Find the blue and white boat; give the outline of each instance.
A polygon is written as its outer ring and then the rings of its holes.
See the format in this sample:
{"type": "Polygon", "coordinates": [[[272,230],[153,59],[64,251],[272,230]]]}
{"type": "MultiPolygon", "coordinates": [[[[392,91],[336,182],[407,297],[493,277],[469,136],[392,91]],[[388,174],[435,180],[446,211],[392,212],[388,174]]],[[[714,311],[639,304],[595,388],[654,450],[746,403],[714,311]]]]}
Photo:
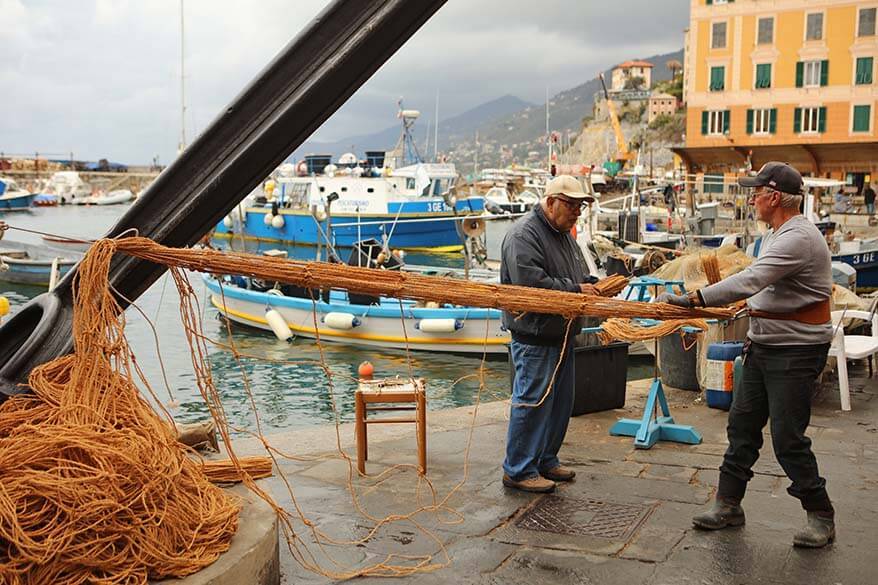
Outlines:
{"type": "Polygon", "coordinates": [[[253,203],[239,206],[217,226],[215,234],[219,236],[241,235],[245,238],[280,242],[293,245],[319,245],[328,243],[335,247],[350,247],[360,240],[375,239],[394,249],[452,251],[460,250],[463,245],[457,219],[458,214],[477,214],[483,212],[485,200],[482,196],[456,197],[454,190],[458,175],[453,163],[425,163],[419,153],[413,137],[413,126],[420,113],[415,110],[404,110],[401,103],[398,117],[402,122],[402,131],[396,147],[390,151],[368,151],[362,160],[352,153],[343,154],[334,164],[330,155],[310,155],[297,165],[282,164],[261,188],[247,198],[253,203]]]}
{"type": "Polygon", "coordinates": [[[285,286],[263,290],[244,288],[251,282],[241,277],[227,277],[222,284],[213,277],[205,276],[210,302],[221,314],[236,323],[278,333],[278,327],[297,336],[314,338],[319,334],[321,340],[357,345],[453,353],[506,354],[511,335],[501,327],[501,310],[447,306],[429,308],[412,301],[395,299],[381,298],[366,299],[340,291],[333,291],[314,302],[304,289],[285,286]],[[315,328],[314,310],[317,315],[315,328]]]}
{"type": "Polygon", "coordinates": [[[216,227],[216,236],[230,236],[240,234],[249,239],[276,241],[291,245],[315,245],[329,241],[336,247],[351,247],[356,241],[372,238],[382,241],[388,240],[390,247],[404,249],[427,249],[452,251],[461,249],[462,243],[455,219],[459,215],[482,213],[485,199],[481,196],[458,199],[449,194],[457,178],[454,165],[422,163],[390,172],[376,167],[367,173],[360,166],[341,168],[325,164],[323,174],[300,175],[294,172],[291,164],[282,166],[261,194],[257,192],[254,203],[235,210],[216,227]]]}
{"type": "Polygon", "coordinates": [[[18,187],[14,180],[8,178],[0,177],[0,211],[20,211],[30,209],[36,195],[18,187]]]}

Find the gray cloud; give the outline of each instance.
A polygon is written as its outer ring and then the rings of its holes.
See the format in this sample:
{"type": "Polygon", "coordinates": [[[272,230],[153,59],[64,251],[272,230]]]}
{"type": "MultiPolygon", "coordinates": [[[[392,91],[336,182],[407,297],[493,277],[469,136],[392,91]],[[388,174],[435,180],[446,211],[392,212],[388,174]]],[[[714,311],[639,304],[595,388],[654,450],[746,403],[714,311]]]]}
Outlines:
{"type": "MultiPolygon", "coordinates": [[[[173,159],[180,133],[179,2],[171,1],[95,0],[91,2],[0,0],[4,24],[0,29],[0,100],[4,113],[0,120],[0,150],[10,153],[74,153],[79,158],[107,158],[132,163],[145,163],[157,154],[164,163],[173,159]]],[[[541,0],[451,0],[334,116],[314,135],[316,139],[331,140],[393,126],[397,98],[431,118],[436,94],[440,95],[440,116],[452,116],[501,95],[512,94],[536,103],[543,102],[546,89],[552,94],[583,83],[601,69],[619,61],[675,50],[683,46],[682,32],[688,21],[688,0],[621,0],[616,2],[541,0]]],[[[187,133],[190,141],[284,45],[323,8],[325,0],[259,0],[185,0],[186,38],[187,133]]]]}

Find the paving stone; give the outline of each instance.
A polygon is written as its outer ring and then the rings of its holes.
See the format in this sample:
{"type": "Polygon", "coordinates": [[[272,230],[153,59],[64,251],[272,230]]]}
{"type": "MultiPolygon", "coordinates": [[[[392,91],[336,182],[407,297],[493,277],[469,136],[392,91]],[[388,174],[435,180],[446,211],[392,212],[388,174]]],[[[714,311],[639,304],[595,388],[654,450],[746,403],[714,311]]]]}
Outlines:
{"type": "Polygon", "coordinates": [[[649,564],[565,551],[537,550],[525,548],[515,554],[494,573],[481,582],[492,585],[531,585],[544,583],[573,584],[637,583],[647,582],[654,570],[653,565],[649,564]]]}

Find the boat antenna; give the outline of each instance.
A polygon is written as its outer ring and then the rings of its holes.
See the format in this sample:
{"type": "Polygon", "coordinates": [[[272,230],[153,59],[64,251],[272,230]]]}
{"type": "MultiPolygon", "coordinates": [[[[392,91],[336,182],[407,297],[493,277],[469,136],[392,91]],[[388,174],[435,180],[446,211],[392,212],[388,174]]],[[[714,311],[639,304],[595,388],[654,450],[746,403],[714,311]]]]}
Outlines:
{"type": "Polygon", "coordinates": [[[402,122],[402,132],[396,150],[401,152],[403,166],[417,164],[424,162],[415,142],[413,130],[415,120],[421,116],[419,110],[408,110],[403,108],[402,98],[398,102],[399,109],[398,112],[398,117],[402,122]]]}

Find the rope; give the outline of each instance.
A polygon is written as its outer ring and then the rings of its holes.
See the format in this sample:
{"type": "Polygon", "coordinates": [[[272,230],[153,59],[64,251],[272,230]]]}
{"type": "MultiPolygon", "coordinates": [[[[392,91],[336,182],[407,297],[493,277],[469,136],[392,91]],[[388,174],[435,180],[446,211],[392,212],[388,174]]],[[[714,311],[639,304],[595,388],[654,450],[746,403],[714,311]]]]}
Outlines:
{"type": "Polygon", "coordinates": [[[227,549],[237,527],[240,504],[209,481],[200,466],[177,441],[170,425],[151,409],[133,382],[135,368],[123,331],[126,317],[111,293],[107,276],[114,246],[104,241],[94,245],[75,277],[73,333],[75,352],[33,369],[28,382],[34,394],[13,396],[0,406],[0,573],[18,583],[48,583],[67,585],[98,581],[110,583],[144,583],[149,579],[186,576],[208,565],[227,549]]]}
{"type": "Polygon", "coordinates": [[[708,326],[704,319],[691,319],[669,320],[653,325],[647,326],[638,324],[626,319],[613,318],[607,320],[601,324],[602,330],[598,335],[602,342],[606,344],[615,340],[628,342],[641,341],[664,337],[680,330],[684,327],[689,326],[706,331],[708,326]]]}
{"type": "Polygon", "coordinates": [[[702,254],[700,259],[708,282],[708,284],[714,284],[718,282],[722,279],[719,263],[716,253],[711,254],[702,254]]]}
{"type": "Polygon", "coordinates": [[[662,320],[690,318],[730,318],[732,311],[720,308],[703,308],[689,309],[662,303],[633,302],[559,291],[521,286],[489,284],[448,278],[427,276],[411,273],[316,262],[308,262],[205,249],[181,249],[164,247],[146,238],[129,237],[110,241],[110,245],[118,251],[160,264],[198,272],[242,275],[287,283],[314,289],[332,287],[365,294],[478,307],[497,308],[514,313],[530,312],[561,315],[568,319],[580,316],[650,318],[662,320]]]}

